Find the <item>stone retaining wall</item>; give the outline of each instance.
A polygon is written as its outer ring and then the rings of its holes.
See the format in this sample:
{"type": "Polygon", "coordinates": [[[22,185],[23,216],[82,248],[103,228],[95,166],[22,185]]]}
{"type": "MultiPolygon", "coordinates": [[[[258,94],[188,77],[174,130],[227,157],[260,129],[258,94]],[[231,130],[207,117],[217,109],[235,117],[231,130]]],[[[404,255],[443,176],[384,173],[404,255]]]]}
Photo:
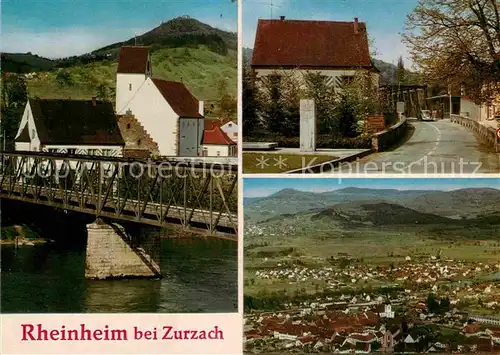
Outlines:
{"type": "Polygon", "coordinates": [[[481,124],[473,119],[458,115],[451,115],[450,121],[461,125],[476,133],[480,140],[484,143],[496,149],[496,153],[500,151],[500,145],[499,141],[496,136],[496,130],[492,127],[488,127],[481,124]]]}
{"type": "Polygon", "coordinates": [[[376,152],[382,151],[386,149],[394,144],[402,138],[406,133],[408,127],[407,122],[405,117],[403,117],[400,122],[399,122],[383,131],[376,133],[372,135],[372,150],[376,152]]]}

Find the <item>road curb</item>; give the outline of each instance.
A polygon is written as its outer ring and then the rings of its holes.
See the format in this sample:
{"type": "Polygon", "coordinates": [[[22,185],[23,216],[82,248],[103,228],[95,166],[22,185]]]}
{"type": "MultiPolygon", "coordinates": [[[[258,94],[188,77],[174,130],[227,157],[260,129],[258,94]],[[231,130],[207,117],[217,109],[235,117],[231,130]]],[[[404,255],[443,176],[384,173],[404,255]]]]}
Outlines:
{"type": "Polygon", "coordinates": [[[321,172],[324,166],[327,166],[333,168],[337,167],[341,164],[345,162],[351,162],[353,161],[371,154],[375,152],[371,149],[367,149],[361,152],[350,155],[346,157],[341,158],[318,164],[306,167],[283,172],[283,174],[317,173],[321,172]]]}

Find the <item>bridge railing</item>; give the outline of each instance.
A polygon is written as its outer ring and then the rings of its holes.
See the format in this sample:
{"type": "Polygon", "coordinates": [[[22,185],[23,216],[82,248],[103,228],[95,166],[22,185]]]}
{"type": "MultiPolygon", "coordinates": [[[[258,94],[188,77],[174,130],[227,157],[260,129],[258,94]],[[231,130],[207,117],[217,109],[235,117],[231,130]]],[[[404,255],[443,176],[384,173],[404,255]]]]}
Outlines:
{"type": "Polygon", "coordinates": [[[14,153],[0,153],[0,197],[47,205],[102,216],[160,226],[171,224],[181,225],[185,228],[201,228],[213,232],[221,231],[226,233],[237,234],[237,166],[229,162],[197,159],[192,161],[112,158],[88,156],[71,156],[60,154],[12,152],[14,153]]]}

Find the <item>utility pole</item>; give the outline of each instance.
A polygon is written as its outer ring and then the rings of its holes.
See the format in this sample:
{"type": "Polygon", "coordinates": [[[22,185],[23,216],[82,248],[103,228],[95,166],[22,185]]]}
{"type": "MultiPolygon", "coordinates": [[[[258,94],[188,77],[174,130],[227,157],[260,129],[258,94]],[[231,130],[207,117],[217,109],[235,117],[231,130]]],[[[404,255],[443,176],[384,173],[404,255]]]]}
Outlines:
{"type": "Polygon", "coordinates": [[[451,88],[451,84],[448,84],[448,88],[449,102],[449,117],[451,120],[452,108],[452,103],[451,88]]]}

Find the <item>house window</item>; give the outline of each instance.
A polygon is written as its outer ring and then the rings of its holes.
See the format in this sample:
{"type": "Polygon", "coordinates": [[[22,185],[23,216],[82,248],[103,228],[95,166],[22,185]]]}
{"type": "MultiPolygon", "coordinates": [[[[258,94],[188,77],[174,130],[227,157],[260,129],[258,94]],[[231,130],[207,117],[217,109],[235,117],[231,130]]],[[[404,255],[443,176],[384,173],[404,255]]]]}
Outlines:
{"type": "Polygon", "coordinates": [[[132,85],[133,84],[129,83],[129,91],[132,91],[132,85]]]}
{"type": "Polygon", "coordinates": [[[137,140],[137,145],[140,146],[141,144],[141,140],[139,140],[141,139],[137,140]]]}
{"type": "Polygon", "coordinates": [[[129,122],[127,125],[127,129],[130,129],[130,125],[131,126],[129,122]]]}
{"type": "Polygon", "coordinates": [[[34,139],[36,134],[34,129],[32,129],[32,134],[31,138],[34,139]]]}
{"type": "Polygon", "coordinates": [[[56,148],[49,148],[48,151],[50,153],[57,153],[58,151],[58,149],[56,148]]]}
{"type": "Polygon", "coordinates": [[[208,150],[209,149],[205,148],[203,150],[203,156],[206,156],[204,157],[208,156],[208,150]]]}
{"type": "Polygon", "coordinates": [[[217,151],[217,155],[219,158],[220,154],[220,151],[217,151]]]}
{"type": "Polygon", "coordinates": [[[88,149],[87,154],[90,155],[98,155],[98,149],[88,149]]]}
{"type": "Polygon", "coordinates": [[[232,127],[232,123],[230,123],[229,122],[228,127],[232,127]]]}
{"type": "Polygon", "coordinates": [[[67,149],[67,153],[71,155],[76,154],[76,149],[74,148],[70,148],[72,149],[67,149]]]}
{"type": "Polygon", "coordinates": [[[102,152],[102,156],[112,156],[112,150],[110,149],[103,149],[102,152]]]}

